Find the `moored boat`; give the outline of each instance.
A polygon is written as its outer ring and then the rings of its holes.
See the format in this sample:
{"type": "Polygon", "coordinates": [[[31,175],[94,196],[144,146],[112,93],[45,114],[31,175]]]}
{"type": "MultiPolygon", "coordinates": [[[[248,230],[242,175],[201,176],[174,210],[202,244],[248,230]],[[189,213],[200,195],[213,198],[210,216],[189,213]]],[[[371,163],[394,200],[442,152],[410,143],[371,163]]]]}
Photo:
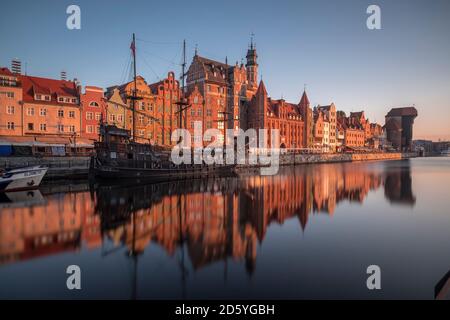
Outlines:
{"type": "Polygon", "coordinates": [[[157,182],[164,181],[201,178],[208,177],[234,175],[234,171],[235,165],[186,164],[175,165],[170,159],[170,151],[159,147],[135,142],[131,139],[129,130],[119,128],[113,125],[107,125],[101,124],[100,129],[100,140],[94,144],[96,154],[92,161],[92,169],[97,177],[108,179],[138,179],[157,182]]]}
{"type": "Polygon", "coordinates": [[[33,189],[37,188],[40,184],[48,169],[47,167],[39,165],[36,166],[24,167],[6,170],[0,174],[0,192],[15,191],[33,189]]]}

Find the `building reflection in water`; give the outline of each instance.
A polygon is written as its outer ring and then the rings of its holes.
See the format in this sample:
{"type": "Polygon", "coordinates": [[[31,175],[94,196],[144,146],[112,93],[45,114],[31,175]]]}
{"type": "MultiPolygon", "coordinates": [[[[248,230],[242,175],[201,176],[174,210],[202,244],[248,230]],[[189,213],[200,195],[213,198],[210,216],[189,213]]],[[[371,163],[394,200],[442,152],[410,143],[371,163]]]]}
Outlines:
{"type": "Polygon", "coordinates": [[[359,164],[342,164],[307,166],[299,166],[295,168],[283,168],[279,175],[176,182],[155,185],[127,186],[97,186],[93,188],[86,185],[77,191],[53,193],[58,190],[44,189],[30,193],[3,194],[0,205],[0,264],[83,249],[102,248],[102,254],[108,255],[125,246],[130,256],[136,259],[145,249],[154,244],[162,246],[168,255],[172,256],[181,248],[180,264],[184,274],[183,265],[188,258],[195,270],[217,261],[225,261],[230,258],[244,263],[249,274],[255,270],[258,243],[263,242],[268,228],[273,223],[282,224],[289,219],[298,219],[302,230],[307,227],[309,215],[319,213],[333,215],[338,204],[344,200],[362,203],[369,192],[383,187],[387,199],[393,203],[414,205],[415,198],[411,189],[411,174],[408,162],[406,166],[389,168],[359,164]],[[102,245],[106,240],[113,243],[113,249],[104,249],[102,245]]]}

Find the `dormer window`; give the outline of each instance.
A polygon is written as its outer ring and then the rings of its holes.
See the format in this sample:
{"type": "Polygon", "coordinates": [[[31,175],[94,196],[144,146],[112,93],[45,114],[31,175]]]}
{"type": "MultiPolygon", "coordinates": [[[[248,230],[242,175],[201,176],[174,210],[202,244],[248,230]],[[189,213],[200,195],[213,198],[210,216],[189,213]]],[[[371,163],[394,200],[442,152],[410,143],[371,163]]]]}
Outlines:
{"type": "Polygon", "coordinates": [[[89,106],[92,107],[99,107],[99,104],[96,102],[90,102],[89,106]]]}
{"type": "Polygon", "coordinates": [[[62,97],[58,97],[58,102],[64,102],[64,98],[62,97]]]}

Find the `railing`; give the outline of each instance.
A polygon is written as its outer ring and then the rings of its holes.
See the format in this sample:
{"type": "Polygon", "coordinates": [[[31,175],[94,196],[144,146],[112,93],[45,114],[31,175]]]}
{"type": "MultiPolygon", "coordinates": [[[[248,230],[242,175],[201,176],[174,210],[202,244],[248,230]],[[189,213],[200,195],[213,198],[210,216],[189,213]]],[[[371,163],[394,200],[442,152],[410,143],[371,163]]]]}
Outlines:
{"type": "Polygon", "coordinates": [[[43,165],[48,167],[51,169],[89,169],[90,163],[90,159],[74,159],[62,160],[56,159],[55,160],[49,159],[20,159],[14,158],[16,159],[12,159],[4,160],[0,161],[0,168],[9,168],[30,166],[39,165],[43,165]]]}

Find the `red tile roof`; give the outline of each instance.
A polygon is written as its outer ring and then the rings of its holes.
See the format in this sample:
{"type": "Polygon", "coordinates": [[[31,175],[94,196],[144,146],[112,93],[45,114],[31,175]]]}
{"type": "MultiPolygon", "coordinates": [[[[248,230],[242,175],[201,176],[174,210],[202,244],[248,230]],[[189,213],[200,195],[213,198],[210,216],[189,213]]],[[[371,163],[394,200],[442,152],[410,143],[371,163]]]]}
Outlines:
{"type": "Polygon", "coordinates": [[[1,67],[0,70],[0,75],[10,76],[14,76],[14,75],[9,69],[5,67],[1,67]]]}
{"type": "Polygon", "coordinates": [[[75,82],[64,80],[59,80],[44,78],[28,76],[20,76],[23,88],[23,102],[45,103],[49,103],[49,101],[38,101],[34,100],[34,95],[35,93],[51,95],[51,103],[62,105],[74,105],[69,103],[62,103],[57,100],[59,96],[71,98],[78,98],[79,96],[77,86],[75,82]]]}

